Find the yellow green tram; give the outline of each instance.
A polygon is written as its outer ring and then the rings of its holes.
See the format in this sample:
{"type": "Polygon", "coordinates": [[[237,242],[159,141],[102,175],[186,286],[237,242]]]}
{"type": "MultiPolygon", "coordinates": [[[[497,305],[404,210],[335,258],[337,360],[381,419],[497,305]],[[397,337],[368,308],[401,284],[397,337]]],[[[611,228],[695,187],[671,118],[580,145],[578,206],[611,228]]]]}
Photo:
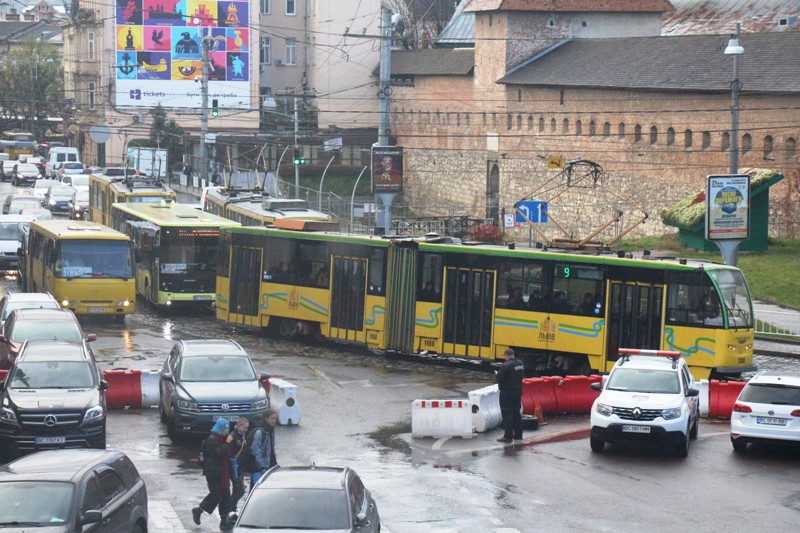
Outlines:
{"type": "Polygon", "coordinates": [[[454,244],[266,228],[223,228],[220,237],[221,258],[218,262],[216,318],[229,323],[271,329],[286,337],[310,332],[334,340],[353,342],[371,349],[412,354],[432,354],[489,362],[501,360],[504,349],[512,347],[532,371],[541,374],[569,374],[610,371],[620,347],[680,351],[687,359],[696,378],[739,374],[753,370],[752,353],[754,335],[751,297],[742,273],[735,267],[697,261],[640,259],[454,244]]]}
{"type": "Polygon", "coordinates": [[[331,216],[325,213],[311,209],[307,201],[302,199],[279,198],[259,191],[244,190],[216,187],[211,187],[207,190],[203,203],[204,210],[240,223],[244,226],[273,226],[276,220],[294,220],[326,222],[331,222],[331,216]]]}
{"type": "Polygon", "coordinates": [[[164,201],[176,202],[177,198],[177,193],[160,180],[136,176],[110,176],[102,174],[91,174],[89,178],[89,220],[111,226],[112,203],[160,203],[164,201]]]}

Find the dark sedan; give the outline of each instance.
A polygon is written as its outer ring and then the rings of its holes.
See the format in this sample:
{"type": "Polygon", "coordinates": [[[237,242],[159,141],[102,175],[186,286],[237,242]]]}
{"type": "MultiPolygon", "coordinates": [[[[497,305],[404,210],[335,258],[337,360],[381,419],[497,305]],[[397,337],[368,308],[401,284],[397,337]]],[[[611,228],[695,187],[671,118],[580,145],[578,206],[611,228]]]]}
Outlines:
{"type": "Polygon", "coordinates": [[[44,195],[43,205],[54,214],[69,214],[70,212],[71,203],[75,190],[72,186],[68,186],[62,184],[52,185],[49,187],[44,195]]]}
{"type": "Polygon", "coordinates": [[[11,174],[12,186],[28,185],[33,186],[36,182],[36,180],[42,177],[40,170],[34,163],[19,163],[13,166],[11,174]]]}

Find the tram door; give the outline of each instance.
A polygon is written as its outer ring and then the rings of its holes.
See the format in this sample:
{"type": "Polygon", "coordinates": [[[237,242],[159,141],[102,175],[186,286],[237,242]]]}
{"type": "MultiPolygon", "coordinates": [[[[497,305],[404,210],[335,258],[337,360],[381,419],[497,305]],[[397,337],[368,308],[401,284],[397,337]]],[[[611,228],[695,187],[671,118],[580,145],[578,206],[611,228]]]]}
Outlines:
{"type": "Polygon", "coordinates": [[[366,258],[334,257],[333,262],[332,280],[330,337],[337,339],[359,341],[364,341],[364,323],[367,270],[367,262],[366,258]]]}
{"type": "Polygon", "coordinates": [[[448,354],[492,358],[491,348],[493,316],[493,306],[495,298],[495,271],[448,267],[445,276],[445,304],[443,316],[444,321],[443,352],[448,354]]]}
{"type": "Polygon", "coordinates": [[[610,284],[610,292],[608,327],[607,358],[608,364],[606,370],[609,370],[618,357],[618,348],[660,349],[662,320],[662,306],[664,286],[613,281],[610,284]]]}
{"type": "Polygon", "coordinates": [[[234,246],[232,250],[230,274],[229,306],[228,310],[229,316],[228,320],[235,323],[257,325],[257,319],[259,311],[259,301],[262,265],[262,249],[238,247],[234,246]]]}

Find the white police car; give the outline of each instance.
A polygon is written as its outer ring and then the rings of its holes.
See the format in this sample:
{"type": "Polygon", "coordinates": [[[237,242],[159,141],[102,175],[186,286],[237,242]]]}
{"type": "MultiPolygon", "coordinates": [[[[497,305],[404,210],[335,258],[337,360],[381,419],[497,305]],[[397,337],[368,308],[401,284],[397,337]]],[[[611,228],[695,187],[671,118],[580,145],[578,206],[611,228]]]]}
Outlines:
{"type": "Polygon", "coordinates": [[[593,452],[603,452],[606,443],[648,440],[672,446],[680,457],[688,457],[689,441],[697,437],[699,418],[699,391],[685,361],[678,352],[628,349],[619,349],[620,356],[604,384],[596,383],[591,387],[602,392],[592,406],[590,418],[591,429],[590,444],[593,452]]]}

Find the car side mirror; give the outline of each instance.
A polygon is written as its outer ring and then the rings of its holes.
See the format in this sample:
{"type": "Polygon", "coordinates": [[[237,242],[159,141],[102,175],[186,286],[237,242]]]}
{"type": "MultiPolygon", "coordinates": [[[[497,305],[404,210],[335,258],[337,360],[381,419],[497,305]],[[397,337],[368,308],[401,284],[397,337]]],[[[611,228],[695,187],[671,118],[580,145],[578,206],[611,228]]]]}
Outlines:
{"type": "Polygon", "coordinates": [[[161,379],[165,380],[171,383],[174,383],[175,381],[174,375],[170,372],[163,372],[161,375],[161,379]]]}
{"type": "Polygon", "coordinates": [[[80,522],[81,525],[93,524],[102,521],[103,518],[102,511],[98,510],[89,510],[84,513],[81,517],[80,522]]]}
{"type": "Polygon", "coordinates": [[[269,380],[271,376],[272,375],[268,372],[260,372],[259,374],[260,380],[264,381],[265,380],[269,380]]]}
{"type": "Polygon", "coordinates": [[[699,389],[695,388],[689,388],[687,391],[686,396],[689,397],[694,397],[699,396],[700,392],[699,389]]]}
{"type": "Polygon", "coordinates": [[[93,333],[92,333],[85,335],[85,341],[88,342],[92,342],[96,340],[97,339],[97,335],[93,333]]]}
{"type": "Polygon", "coordinates": [[[590,384],[591,389],[597,391],[602,391],[602,383],[600,382],[594,382],[590,384]]]}
{"type": "Polygon", "coordinates": [[[104,391],[108,390],[108,383],[105,379],[101,379],[100,382],[100,390],[104,391]]]}

